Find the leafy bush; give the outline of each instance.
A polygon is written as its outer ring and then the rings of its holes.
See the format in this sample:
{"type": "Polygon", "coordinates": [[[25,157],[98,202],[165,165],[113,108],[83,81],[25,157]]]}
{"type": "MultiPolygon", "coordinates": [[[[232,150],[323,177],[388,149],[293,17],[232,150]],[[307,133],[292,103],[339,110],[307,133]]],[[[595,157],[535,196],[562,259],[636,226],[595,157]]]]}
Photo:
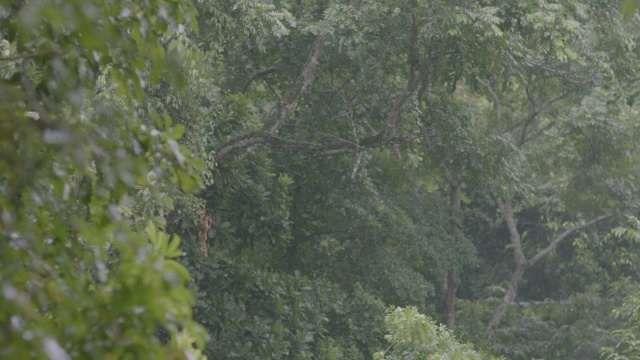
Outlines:
{"type": "Polygon", "coordinates": [[[388,333],[385,338],[391,345],[390,349],[378,351],[374,355],[374,360],[392,360],[407,359],[442,360],[446,359],[461,360],[486,359],[486,356],[474,350],[472,345],[460,342],[444,325],[438,325],[428,317],[419,313],[416,307],[399,308],[389,309],[385,321],[385,327],[388,333]]]}
{"type": "Polygon", "coordinates": [[[209,258],[189,257],[187,265],[194,279],[193,283],[198,300],[194,309],[194,318],[206,328],[211,337],[205,352],[211,358],[223,357],[232,359],[263,358],[295,359],[328,358],[334,357],[342,359],[363,359],[366,352],[379,346],[382,335],[380,331],[384,306],[381,302],[358,287],[350,294],[324,280],[307,278],[297,273],[291,275],[267,269],[212,253],[209,258]]]}
{"type": "Polygon", "coordinates": [[[191,318],[194,298],[187,286],[190,274],[175,259],[183,254],[177,248],[180,240],[163,232],[163,209],[173,207],[170,199],[138,205],[135,194],[145,190],[158,195],[163,185],[173,182],[186,191],[199,185],[199,163],[179,141],[184,128],[172,125],[170,117],[139,110],[136,106],[144,95],[145,84],[159,77],[167,68],[165,41],[192,24],[193,9],[187,2],[172,0],[151,0],[143,7],[127,1],[41,1],[3,2],[0,10],[0,228],[0,358],[22,359],[33,358],[65,359],[78,358],[200,358],[206,334],[191,318]],[[156,9],[164,9],[164,16],[156,16],[156,9]]]}

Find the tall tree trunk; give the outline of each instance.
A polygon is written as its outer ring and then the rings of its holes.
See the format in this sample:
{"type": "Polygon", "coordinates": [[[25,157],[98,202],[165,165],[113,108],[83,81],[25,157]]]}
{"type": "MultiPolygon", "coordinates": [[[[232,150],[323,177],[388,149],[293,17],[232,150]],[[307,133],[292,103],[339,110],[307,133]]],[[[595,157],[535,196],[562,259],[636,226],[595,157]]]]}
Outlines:
{"type": "Polygon", "coordinates": [[[445,289],[445,320],[446,326],[450,329],[454,329],[456,325],[455,300],[457,291],[460,281],[457,275],[457,271],[455,269],[451,269],[447,271],[443,280],[445,289]]]}
{"type": "MultiPolygon", "coordinates": [[[[446,272],[442,282],[442,292],[445,299],[445,312],[444,314],[446,326],[450,329],[454,329],[456,326],[455,299],[460,282],[456,269],[453,267],[446,272]]],[[[455,241],[459,231],[458,226],[459,223],[457,218],[460,212],[460,205],[461,195],[460,190],[462,182],[449,180],[450,190],[450,203],[452,210],[452,241],[455,241]]]]}
{"type": "Polygon", "coordinates": [[[516,264],[516,268],[512,276],[506,293],[501,303],[496,308],[492,317],[485,330],[485,337],[489,338],[493,337],[498,326],[502,320],[510,303],[514,301],[516,297],[519,284],[523,278],[524,273],[526,269],[526,264],[516,264]]]}
{"type": "Polygon", "coordinates": [[[509,232],[511,244],[514,252],[515,264],[515,269],[512,275],[507,291],[504,296],[502,301],[495,310],[493,315],[485,330],[485,337],[490,338],[495,334],[495,331],[502,320],[510,303],[516,298],[518,287],[523,277],[527,265],[527,261],[522,249],[521,238],[519,233],[513,215],[511,200],[504,201],[498,198],[498,205],[503,214],[509,232]]]}

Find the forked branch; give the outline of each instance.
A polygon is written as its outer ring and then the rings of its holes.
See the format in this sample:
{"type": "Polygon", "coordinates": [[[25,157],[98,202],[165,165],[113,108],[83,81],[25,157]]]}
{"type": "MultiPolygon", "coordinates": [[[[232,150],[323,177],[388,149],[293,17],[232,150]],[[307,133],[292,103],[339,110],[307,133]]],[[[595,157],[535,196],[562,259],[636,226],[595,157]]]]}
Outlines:
{"type": "Polygon", "coordinates": [[[290,112],[294,110],[298,105],[299,100],[304,92],[311,84],[315,80],[317,73],[317,65],[324,46],[326,35],[324,32],[319,34],[316,38],[298,79],[286,95],[268,116],[261,130],[248,135],[242,136],[220,146],[215,149],[215,159],[218,164],[222,163],[236,151],[257,145],[262,144],[265,138],[276,133],[290,112]]]}
{"type": "Polygon", "coordinates": [[[581,229],[586,228],[613,216],[610,212],[593,218],[581,224],[572,227],[564,231],[552,240],[548,246],[543,249],[538,251],[531,259],[527,261],[523,252],[522,241],[520,234],[517,228],[510,200],[497,199],[498,206],[502,212],[510,235],[510,241],[514,251],[515,263],[515,268],[513,272],[506,292],[502,300],[495,309],[491,319],[485,329],[485,337],[492,338],[501,322],[508,308],[509,304],[515,300],[519,286],[523,279],[524,274],[527,269],[541,260],[546,256],[555,250],[557,246],[575,232],[581,229]]]}

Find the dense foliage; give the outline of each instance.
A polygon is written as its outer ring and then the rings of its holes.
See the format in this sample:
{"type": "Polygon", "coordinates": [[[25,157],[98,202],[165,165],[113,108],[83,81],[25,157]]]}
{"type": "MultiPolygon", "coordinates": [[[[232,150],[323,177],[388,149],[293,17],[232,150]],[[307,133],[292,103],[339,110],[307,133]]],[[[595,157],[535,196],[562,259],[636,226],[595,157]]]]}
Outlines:
{"type": "Polygon", "coordinates": [[[508,0],[342,0],[332,1],[178,0],[112,1],[50,0],[0,0],[0,358],[154,358],[319,359],[482,358],[495,355],[511,359],[628,359],[638,355],[638,213],[640,61],[636,1],[508,0]]]}
{"type": "Polygon", "coordinates": [[[160,114],[140,111],[135,105],[143,96],[145,78],[154,78],[153,67],[164,68],[166,60],[163,39],[179,30],[178,23],[187,22],[196,15],[188,3],[159,0],[149,4],[150,8],[166,8],[165,17],[152,16],[148,8],[124,2],[2,2],[0,77],[0,209],[1,213],[0,278],[0,357],[65,359],[78,358],[198,358],[204,345],[206,331],[191,318],[194,297],[188,288],[189,273],[174,259],[182,255],[179,238],[161,231],[161,208],[144,210],[135,202],[136,194],[159,193],[161,179],[172,180],[185,190],[199,185],[198,162],[189,156],[189,151],[177,142],[184,129],[160,114]]]}
{"type": "Polygon", "coordinates": [[[437,326],[431,319],[419,313],[415,307],[399,308],[389,311],[385,319],[385,325],[390,334],[384,337],[391,345],[391,349],[380,351],[374,354],[374,359],[386,360],[407,359],[437,359],[466,360],[497,359],[477,352],[468,344],[460,343],[444,325],[437,326]]]}

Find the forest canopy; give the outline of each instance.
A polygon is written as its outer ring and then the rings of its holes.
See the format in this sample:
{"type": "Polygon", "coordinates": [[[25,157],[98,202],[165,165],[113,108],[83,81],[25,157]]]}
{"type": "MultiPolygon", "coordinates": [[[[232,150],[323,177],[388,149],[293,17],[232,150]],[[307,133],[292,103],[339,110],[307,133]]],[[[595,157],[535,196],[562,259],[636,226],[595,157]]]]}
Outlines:
{"type": "Polygon", "coordinates": [[[136,358],[201,359],[632,359],[640,357],[640,183],[640,61],[639,1],[565,0],[282,0],[0,0],[0,359],[104,359],[136,358]]]}

